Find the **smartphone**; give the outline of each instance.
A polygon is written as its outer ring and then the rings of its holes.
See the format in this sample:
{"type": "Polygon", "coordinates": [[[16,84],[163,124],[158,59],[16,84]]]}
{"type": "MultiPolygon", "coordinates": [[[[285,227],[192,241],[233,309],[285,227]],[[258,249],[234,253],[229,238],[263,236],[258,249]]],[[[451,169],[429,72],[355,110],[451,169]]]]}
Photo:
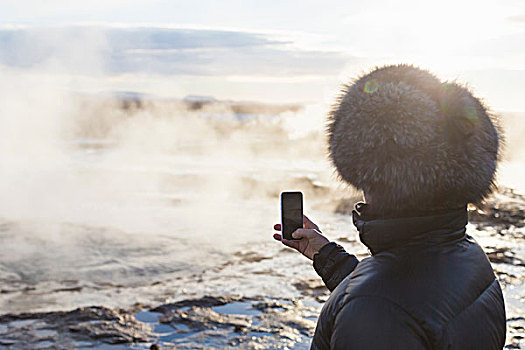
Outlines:
{"type": "Polygon", "coordinates": [[[299,228],[303,228],[303,196],[301,192],[281,192],[281,227],[282,237],[288,240],[296,240],[292,237],[292,233],[299,228]]]}

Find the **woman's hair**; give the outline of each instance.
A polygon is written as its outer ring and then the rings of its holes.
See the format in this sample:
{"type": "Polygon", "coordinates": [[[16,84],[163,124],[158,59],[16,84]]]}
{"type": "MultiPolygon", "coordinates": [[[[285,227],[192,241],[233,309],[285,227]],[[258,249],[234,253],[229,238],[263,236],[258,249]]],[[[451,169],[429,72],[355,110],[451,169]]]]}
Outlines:
{"type": "Polygon", "coordinates": [[[443,82],[427,71],[408,65],[395,65],[377,68],[345,86],[329,116],[328,128],[330,157],[341,179],[374,197],[374,211],[382,213],[417,213],[439,209],[452,208],[482,201],[493,190],[496,167],[500,154],[502,135],[495,116],[466,88],[454,82],[443,82]]]}

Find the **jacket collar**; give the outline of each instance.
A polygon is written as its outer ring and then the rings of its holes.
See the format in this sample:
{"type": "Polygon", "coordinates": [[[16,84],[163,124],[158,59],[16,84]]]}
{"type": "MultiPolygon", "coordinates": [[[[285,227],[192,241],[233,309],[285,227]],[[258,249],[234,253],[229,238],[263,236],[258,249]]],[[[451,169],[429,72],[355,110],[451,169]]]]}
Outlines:
{"type": "Polygon", "coordinates": [[[432,245],[460,239],[464,237],[468,220],[468,216],[466,206],[461,208],[429,213],[424,216],[389,218],[367,218],[367,204],[362,202],[356,204],[355,208],[352,213],[354,226],[358,229],[361,242],[367,246],[373,254],[405,245],[416,244],[432,245]]]}

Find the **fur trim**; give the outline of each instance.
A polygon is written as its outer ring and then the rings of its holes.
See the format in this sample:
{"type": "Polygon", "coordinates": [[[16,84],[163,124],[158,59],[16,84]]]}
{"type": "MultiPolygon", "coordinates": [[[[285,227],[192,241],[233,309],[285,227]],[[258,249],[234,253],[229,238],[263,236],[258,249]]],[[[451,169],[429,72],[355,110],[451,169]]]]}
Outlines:
{"type": "Polygon", "coordinates": [[[408,210],[424,210],[455,207],[469,203],[478,203],[492,191],[501,140],[495,116],[490,114],[485,106],[464,87],[454,82],[443,82],[427,71],[408,65],[396,65],[377,68],[346,86],[329,116],[328,128],[330,157],[341,178],[348,183],[378,199],[375,207],[381,206],[385,211],[408,210]]]}

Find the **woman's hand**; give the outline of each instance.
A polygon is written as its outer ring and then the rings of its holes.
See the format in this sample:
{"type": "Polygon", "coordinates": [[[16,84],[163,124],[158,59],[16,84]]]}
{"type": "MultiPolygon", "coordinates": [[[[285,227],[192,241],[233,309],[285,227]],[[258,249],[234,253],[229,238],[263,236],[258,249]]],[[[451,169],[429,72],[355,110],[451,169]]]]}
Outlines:
{"type": "MultiPolygon", "coordinates": [[[[295,249],[311,260],[313,260],[313,256],[325,245],[329,243],[329,240],[321,234],[318,226],[303,214],[303,229],[298,229],[292,233],[292,237],[301,240],[285,240],[278,232],[273,235],[273,239],[280,241],[287,246],[295,249]]],[[[273,226],[276,231],[281,231],[281,224],[277,224],[273,226]]]]}

